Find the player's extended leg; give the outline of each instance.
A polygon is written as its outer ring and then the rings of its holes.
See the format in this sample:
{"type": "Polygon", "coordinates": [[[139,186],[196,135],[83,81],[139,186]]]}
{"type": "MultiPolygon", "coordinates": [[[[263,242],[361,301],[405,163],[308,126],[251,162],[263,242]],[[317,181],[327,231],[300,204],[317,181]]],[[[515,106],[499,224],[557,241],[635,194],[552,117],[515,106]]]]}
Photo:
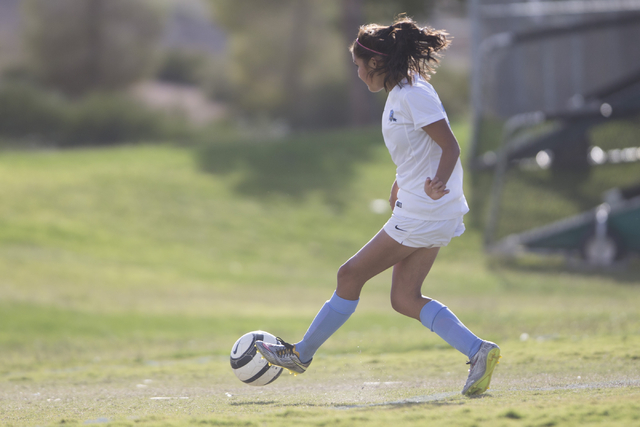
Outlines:
{"type": "Polygon", "coordinates": [[[349,300],[357,300],[364,285],[368,280],[398,263],[419,249],[410,247],[404,246],[392,238],[383,230],[382,230],[352,257],[340,267],[337,277],[337,286],[336,293],[342,298],[349,300]]]}
{"type": "Polygon", "coordinates": [[[344,324],[355,310],[358,303],[361,290],[367,281],[395,264],[417,249],[403,246],[390,237],[382,229],[374,238],[344,264],[340,268],[337,275],[337,289],[331,299],[327,301],[316,316],[303,338],[296,346],[302,360],[310,360],[321,345],[344,324]]]}
{"type": "Polygon", "coordinates": [[[318,348],[334,333],[343,325],[355,310],[359,300],[360,292],[366,281],[395,264],[417,249],[403,246],[387,235],[382,229],[378,234],[340,268],[338,272],[337,282],[337,288],[330,300],[325,303],[312,322],[302,340],[294,345],[289,344],[283,341],[276,345],[265,343],[258,341],[256,345],[257,349],[270,363],[284,367],[298,373],[302,373],[306,370],[318,348]]]}
{"type": "Polygon", "coordinates": [[[423,248],[416,251],[398,263],[394,267],[391,295],[392,306],[397,311],[409,317],[417,319],[425,326],[437,334],[453,347],[469,357],[471,366],[470,373],[462,393],[468,395],[480,394],[488,388],[493,370],[500,357],[500,349],[496,344],[482,340],[476,336],[445,306],[439,302],[423,296],[421,292],[422,285],[435,260],[439,248],[423,248]]]}

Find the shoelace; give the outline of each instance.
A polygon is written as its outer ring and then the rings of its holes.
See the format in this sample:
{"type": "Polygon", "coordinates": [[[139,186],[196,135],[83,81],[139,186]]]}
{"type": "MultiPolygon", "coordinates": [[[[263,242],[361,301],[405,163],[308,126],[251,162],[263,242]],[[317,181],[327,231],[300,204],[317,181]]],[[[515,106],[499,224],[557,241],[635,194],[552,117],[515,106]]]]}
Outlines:
{"type": "Polygon", "coordinates": [[[469,361],[465,363],[468,365],[471,365],[469,369],[469,373],[471,370],[472,368],[473,370],[474,364],[470,359],[469,361]]]}
{"type": "Polygon", "coordinates": [[[277,350],[276,353],[278,357],[282,357],[286,355],[292,355],[293,353],[294,346],[293,345],[288,343],[281,339],[281,338],[278,337],[276,338],[279,343],[285,347],[285,348],[281,350],[277,350]]]}
{"type": "MultiPolygon", "coordinates": [[[[472,361],[473,358],[469,360],[465,363],[468,365],[472,365],[471,366],[472,369],[475,364],[476,363],[472,361]]],[[[475,355],[474,358],[476,358],[476,362],[477,362],[477,358],[475,355]]]]}

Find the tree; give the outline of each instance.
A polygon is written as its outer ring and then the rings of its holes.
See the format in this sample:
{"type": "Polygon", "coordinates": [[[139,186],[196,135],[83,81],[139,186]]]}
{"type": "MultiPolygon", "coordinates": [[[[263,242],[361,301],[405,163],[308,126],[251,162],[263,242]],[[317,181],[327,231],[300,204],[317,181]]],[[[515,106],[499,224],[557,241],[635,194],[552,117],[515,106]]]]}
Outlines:
{"type": "MultiPolygon", "coordinates": [[[[350,117],[350,124],[354,126],[359,126],[364,125],[372,121],[371,95],[365,85],[360,82],[357,73],[353,72],[349,74],[348,94],[350,117]]],[[[352,42],[359,26],[363,24],[364,12],[362,6],[362,0],[343,0],[343,31],[346,43],[352,42]]]]}
{"type": "Polygon", "coordinates": [[[263,115],[284,119],[295,127],[309,127],[347,125],[362,125],[378,121],[380,109],[375,109],[376,99],[358,79],[347,47],[356,37],[359,26],[371,21],[391,22],[396,14],[404,12],[418,16],[425,16],[429,2],[422,0],[400,0],[393,2],[386,0],[283,0],[267,2],[263,0],[211,0],[215,20],[227,31],[230,43],[228,64],[234,104],[240,110],[251,115],[263,115]]]}
{"type": "Polygon", "coordinates": [[[26,18],[26,43],[29,54],[29,65],[37,76],[45,83],[76,97],[92,90],[111,90],[124,88],[144,76],[151,70],[162,27],[161,12],[148,0],[26,0],[24,9],[26,18]]]}
{"type": "Polygon", "coordinates": [[[227,32],[230,42],[228,68],[235,106],[249,115],[266,115],[272,118],[283,118],[295,123],[301,100],[306,97],[311,89],[336,78],[335,66],[340,66],[340,60],[331,53],[334,45],[339,45],[335,31],[326,28],[331,25],[327,19],[333,8],[332,4],[309,0],[283,0],[267,3],[260,0],[216,0],[211,2],[216,20],[227,32]],[[318,46],[318,44],[330,44],[330,48],[318,46]],[[324,35],[320,38],[314,37],[314,33],[324,35]]]}

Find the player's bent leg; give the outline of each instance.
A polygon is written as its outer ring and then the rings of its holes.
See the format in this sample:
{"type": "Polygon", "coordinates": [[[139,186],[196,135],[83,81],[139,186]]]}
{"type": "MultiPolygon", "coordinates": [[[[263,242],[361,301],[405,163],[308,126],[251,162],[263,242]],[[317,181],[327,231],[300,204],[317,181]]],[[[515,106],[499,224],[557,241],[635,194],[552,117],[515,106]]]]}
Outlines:
{"type": "Polygon", "coordinates": [[[479,395],[489,388],[494,369],[500,358],[500,349],[496,344],[479,339],[445,306],[439,302],[422,296],[421,287],[437,255],[437,248],[418,250],[394,266],[394,270],[391,296],[392,306],[400,313],[419,320],[428,328],[436,333],[448,343],[470,358],[471,369],[462,393],[468,396],[479,395]]]}
{"type": "Polygon", "coordinates": [[[420,314],[420,320],[423,325],[442,338],[450,345],[465,355],[470,359],[476,354],[482,345],[483,341],[470,331],[447,306],[435,300],[432,300],[424,306],[420,314]]]}
{"type": "Polygon", "coordinates": [[[365,246],[339,269],[337,289],[331,299],[325,303],[314,319],[302,340],[294,345],[298,352],[297,356],[302,363],[308,363],[322,344],[345,323],[355,310],[359,300],[360,292],[367,280],[385,270],[415,250],[415,249],[402,246],[390,237],[382,230],[365,246]]]}
{"type": "Polygon", "coordinates": [[[394,265],[392,279],[392,284],[390,296],[392,308],[403,315],[420,320],[420,312],[424,305],[432,300],[422,295],[421,290],[423,283],[433,264],[440,248],[435,248],[421,248],[416,250],[408,256],[394,265]]]}

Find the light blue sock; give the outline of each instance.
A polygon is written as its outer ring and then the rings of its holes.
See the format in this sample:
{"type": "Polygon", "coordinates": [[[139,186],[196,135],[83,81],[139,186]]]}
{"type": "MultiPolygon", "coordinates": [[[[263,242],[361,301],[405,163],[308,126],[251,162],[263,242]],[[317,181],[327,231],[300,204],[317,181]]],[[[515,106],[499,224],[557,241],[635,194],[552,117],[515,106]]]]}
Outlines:
{"type": "Polygon", "coordinates": [[[334,292],[333,296],[323,306],[315,317],[301,341],[295,344],[296,348],[300,355],[300,359],[304,364],[311,360],[318,349],[324,342],[344,324],[357,307],[359,300],[347,300],[340,297],[334,292]]]}
{"type": "Polygon", "coordinates": [[[432,300],[423,307],[420,313],[420,320],[423,325],[438,335],[449,344],[464,354],[470,359],[479,349],[483,341],[473,334],[446,306],[435,300],[432,300]]]}

